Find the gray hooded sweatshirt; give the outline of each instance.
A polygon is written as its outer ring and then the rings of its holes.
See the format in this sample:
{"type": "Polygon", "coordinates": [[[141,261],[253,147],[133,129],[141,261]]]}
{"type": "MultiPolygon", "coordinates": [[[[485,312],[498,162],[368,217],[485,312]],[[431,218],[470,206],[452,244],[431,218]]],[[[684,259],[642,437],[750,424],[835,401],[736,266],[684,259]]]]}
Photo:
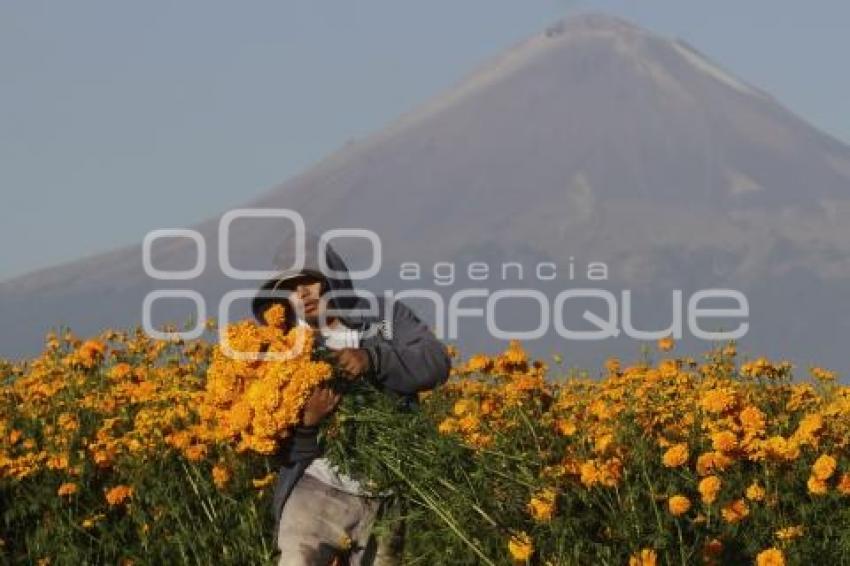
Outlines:
{"type": "MultiPolygon", "coordinates": [[[[328,302],[329,307],[343,311],[336,316],[345,326],[365,333],[359,346],[369,354],[370,366],[367,378],[387,393],[406,398],[415,403],[418,392],[434,388],[448,379],[451,363],[447,349],[412,310],[398,300],[387,305],[383,297],[377,297],[377,314],[367,315],[369,303],[365,298],[348,295],[332,297],[328,302]]],[[[333,274],[324,274],[320,268],[318,253],[319,237],[307,232],[305,246],[305,259],[303,268],[296,271],[288,267],[295,265],[295,239],[286,237],[276,252],[274,264],[278,274],[261,287],[261,291],[270,291],[278,282],[303,274],[311,274],[325,280],[326,290],[354,292],[345,262],[327,242],[323,247],[327,266],[333,270],[333,274]]],[[[318,442],[318,427],[299,426],[274,458],[281,463],[274,493],[272,511],[277,522],[288,497],[310,463],[323,452],[318,442]]],[[[276,299],[258,295],[253,299],[252,310],[258,321],[263,322],[263,313],[276,299]]]]}

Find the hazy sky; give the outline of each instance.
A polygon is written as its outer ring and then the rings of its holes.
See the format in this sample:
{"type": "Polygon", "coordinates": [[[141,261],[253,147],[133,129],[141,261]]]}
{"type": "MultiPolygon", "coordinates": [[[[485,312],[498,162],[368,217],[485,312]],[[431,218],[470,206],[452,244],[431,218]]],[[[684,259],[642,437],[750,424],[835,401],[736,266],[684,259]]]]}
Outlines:
{"type": "Polygon", "coordinates": [[[573,11],[606,11],[665,35],[681,37],[732,72],[766,90],[804,118],[845,142],[850,142],[850,80],[845,61],[850,49],[850,4],[843,0],[809,2],[774,0],[687,2],[680,0],[534,1],[502,0],[292,0],[237,2],[230,0],[64,1],[4,0],[0,10],[0,281],[37,268],[139,241],[149,229],[189,225],[257,195],[304,169],[353,137],[363,136],[451,85],[477,64],[573,11]]]}

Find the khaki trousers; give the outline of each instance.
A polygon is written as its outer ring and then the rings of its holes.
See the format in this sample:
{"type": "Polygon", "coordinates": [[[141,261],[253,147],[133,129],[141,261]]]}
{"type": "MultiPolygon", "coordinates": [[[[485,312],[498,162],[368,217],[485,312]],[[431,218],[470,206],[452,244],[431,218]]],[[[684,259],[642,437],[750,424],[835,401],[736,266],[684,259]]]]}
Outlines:
{"type": "Polygon", "coordinates": [[[336,489],[305,473],[295,486],[282,509],[277,536],[277,545],[281,552],[278,566],[326,566],[332,563],[336,557],[344,556],[342,563],[352,566],[392,566],[400,564],[398,549],[398,529],[389,537],[376,537],[372,532],[373,524],[386,509],[387,499],[356,496],[336,489]]]}

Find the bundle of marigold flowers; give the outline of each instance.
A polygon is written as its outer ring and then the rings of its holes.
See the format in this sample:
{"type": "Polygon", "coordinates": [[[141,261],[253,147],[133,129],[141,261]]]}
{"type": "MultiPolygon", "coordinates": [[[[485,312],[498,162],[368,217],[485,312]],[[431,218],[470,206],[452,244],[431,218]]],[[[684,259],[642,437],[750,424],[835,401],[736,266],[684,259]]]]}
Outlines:
{"type": "Polygon", "coordinates": [[[314,360],[314,331],[304,325],[286,331],[281,328],[285,314],[283,305],[276,304],[265,312],[265,327],[248,320],[229,325],[226,329],[226,342],[215,346],[207,373],[206,388],[198,410],[204,424],[199,430],[208,440],[235,443],[239,452],[250,450],[262,454],[272,454],[276,449],[279,441],[286,438],[298,423],[302,409],[311,391],[334,375],[331,365],[324,361],[314,360]]]}

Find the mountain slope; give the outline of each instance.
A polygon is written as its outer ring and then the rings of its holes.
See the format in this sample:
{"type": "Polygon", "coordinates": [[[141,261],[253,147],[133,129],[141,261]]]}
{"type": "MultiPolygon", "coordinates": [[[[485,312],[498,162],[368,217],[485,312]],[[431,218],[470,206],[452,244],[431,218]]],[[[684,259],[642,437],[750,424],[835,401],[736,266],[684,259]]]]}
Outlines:
{"type": "MultiPolygon", "coordinates": [[[[501,261],[519,261],[531,272],[538,261],[551,261],[561,267],[557,282],[488,280],[486,287],[533,286],[552,291],[589,284],[580,274],[588,261],[606,262],[610,268],[608,287],[645,293],[649,319],[669,311],[670,290],[723,286],[746,290],[752,306],[751,330],[744,343],[756,350],[839,366],[844,363],[839,342],[847,329],[841,299],[850,288],[850,231],[845,226],[850,206],[850,148],[809,126],[764,92],[725,71],[683,41],[663,38],[607,15],[589,14],[559,22],[481,65],[450,90],[406,114],[366,138],[343,146],[318,164],[245,206],[293,208],[303,214],[310,229],[370,228],[383,238],[384,277],[369,284],[443,289],[430,278],[402,285],[395,276],[402,261],[418,261],[428,270],[436,262],[486,261],[498,272],[501,261]],[[571,280],[563,276],[573,257],[580,275],[571,280]],[[807,296],[805,313],[798,297],[807,296]]],[[[84,331],[138,320],[144,293],[159,286],[142,272],[140,247],[134,246],[28,275],[0,284],[0,303],[4,314],[0,336],[0,355],[32,351],[48,326],[64,319],[84,331]]],[[[281,232],[279,222],[239,221],[230,242],[234,264],[247,269],[266,268],[281,232]]],[[[196,226],[208,243],[208,270],[190,286],[204,293],[212,309],[223,291],[251,285],[225,279],[216,267],[217,222],[215,218],[196,226]]],[[[552,335],[538,343],[539,349],[567,351],[580,362],[595,363],[604,352],[636,351],[635,343],[567,344],[552,335]]],[[[155,247],[154,262],[161,269],[188,267],[193,263],[194,244],[178,240],[155,247]]],[[[461,326],[463,345],[486,347],[480,323],[461,326]]],[[[342,251],[357,255],[352,245],[342,251]]]]}

